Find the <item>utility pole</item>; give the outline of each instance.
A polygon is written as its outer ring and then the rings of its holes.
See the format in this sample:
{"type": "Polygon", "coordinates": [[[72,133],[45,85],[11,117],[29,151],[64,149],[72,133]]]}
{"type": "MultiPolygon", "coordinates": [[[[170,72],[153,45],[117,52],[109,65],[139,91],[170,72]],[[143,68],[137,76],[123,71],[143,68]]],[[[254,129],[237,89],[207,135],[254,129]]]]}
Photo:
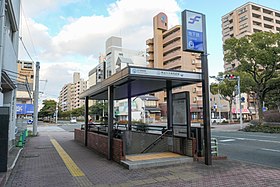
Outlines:
{"type": "Polygon", "coordinates": [[[33,123],[33,135],[35,135],[36,137],[37,133],[38,117],[38,104],[39,88],[39,74],[40,66],[40,62],[36,62],[36,66],[35,83],[35,89],[33,95],[34,102],[34,106],[33,123]]]}
{"type": "Polygon", "coordinates": [[[56,102],[56,112],[55,110],[56,122],[55,122],[57,125],[58,115],[58,102],[56,102]]]}
{"type": "Polygon", "coordinates": [[[221,123],[221,107],[220,94],[220,90],[218,87],[218,107],[217,107],[219,111],[218,110],[219,114],[219,123],[221,123]]]}
{"type": "Polygon", "coordinates": [[[238,84],[238,90],[239,100],[239,104],[240,112],[239,110],[240,116],[240,129],[244,128],[243,127],[243,123],[242,112],[241,97],[240,84],[240,76],[237,76],[238,84]]]}

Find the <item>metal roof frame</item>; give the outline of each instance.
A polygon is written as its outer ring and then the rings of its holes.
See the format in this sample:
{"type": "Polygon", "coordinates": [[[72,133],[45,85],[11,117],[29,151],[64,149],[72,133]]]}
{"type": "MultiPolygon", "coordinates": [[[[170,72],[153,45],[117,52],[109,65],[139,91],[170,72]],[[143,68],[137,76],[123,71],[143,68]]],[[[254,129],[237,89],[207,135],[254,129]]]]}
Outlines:
{"type": "Polygon", "coordinates": [[[139,67],[133,66],[128,66],[120,71],[99,83],[91,87],[85,91],[79,97],[83,99],[87,96],[89,99],[100,100],[108,100],[108,87],[113,86],[115,91],[114,92],[114,100],[119,100],[128,98],[128,94],[129,82],[131,86],[131,97],[134,97],[146,94],[166,90],[166,81],[168,80],[172,82],[172,88],[194,84],[202,82],[202,73],[198,72],[183,71],[154,68],[139,67]]]}

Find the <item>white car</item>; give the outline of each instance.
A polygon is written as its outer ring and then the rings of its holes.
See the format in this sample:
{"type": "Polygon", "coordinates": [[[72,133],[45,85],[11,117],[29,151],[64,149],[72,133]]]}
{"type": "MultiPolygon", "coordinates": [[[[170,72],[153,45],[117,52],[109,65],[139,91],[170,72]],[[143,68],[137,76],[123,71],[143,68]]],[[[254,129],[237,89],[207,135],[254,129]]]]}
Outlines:
{"type": "Polygon", "coordinates": [[[71,117],[70,122],[71,123],[76,123],[77,121],[76,117],[71,117]]]}
{"type": "Polygon", "coordinates": [[[216,118],[211,118],[211,123],[224,123],[228,121],[226,118],[220,118],[222,119],[216,118]]]}

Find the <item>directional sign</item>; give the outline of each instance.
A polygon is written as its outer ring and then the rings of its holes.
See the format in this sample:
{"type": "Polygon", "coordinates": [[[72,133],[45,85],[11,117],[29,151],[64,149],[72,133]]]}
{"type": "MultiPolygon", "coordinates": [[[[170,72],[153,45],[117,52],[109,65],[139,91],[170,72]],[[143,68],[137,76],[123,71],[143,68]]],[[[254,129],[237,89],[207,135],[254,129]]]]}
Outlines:
{"type": "Polygon", "coordinates": [[[183,50],[186,51],[196,52],[203,53],[205,49],[205,47],[204,47],[206,43],[205,38],[205,17],[203,14],[187,10],[186,10],[182,12],[182,26],[183,50]]]}

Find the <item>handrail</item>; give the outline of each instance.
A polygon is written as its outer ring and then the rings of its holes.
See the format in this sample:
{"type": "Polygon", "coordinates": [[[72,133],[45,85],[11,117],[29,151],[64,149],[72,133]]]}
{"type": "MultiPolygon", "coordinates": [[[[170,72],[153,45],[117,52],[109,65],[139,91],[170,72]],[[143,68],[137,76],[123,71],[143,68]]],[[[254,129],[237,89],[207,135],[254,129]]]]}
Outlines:
{"type": "Polygon", "coordinates": [[[160,141],[158,140],[164,139],[162,137],[166,134],[168,134],[166,133],[171,131],[172,130],[167,130],[162,134],[153,142],[142,151],[140,152],[143,153],[148,150],[153,146],[154,146],[160,141]]]}

